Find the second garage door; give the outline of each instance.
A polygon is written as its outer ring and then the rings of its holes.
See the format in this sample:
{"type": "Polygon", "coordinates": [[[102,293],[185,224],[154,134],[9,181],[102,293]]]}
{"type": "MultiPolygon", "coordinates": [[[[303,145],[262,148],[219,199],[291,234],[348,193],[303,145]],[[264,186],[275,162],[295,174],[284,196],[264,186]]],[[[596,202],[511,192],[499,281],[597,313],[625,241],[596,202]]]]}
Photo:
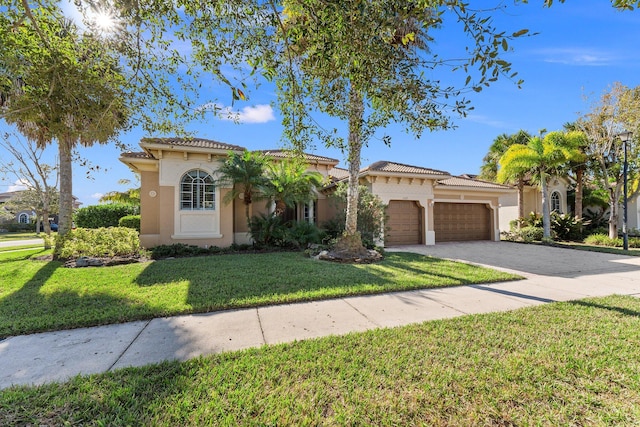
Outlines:
{"type": "Polygon", "coordinates": [[[491,240],[491,218],[490,211],[485,204],[463,203],[435,203],[434,208],[434,224],[435,238],[436,242],[458,241],[491,240]]]}
{"type": "Polygon", "coordinates": [[[387,228],[385,238],[385,246],[402,245],[422,244],[422,209],[415,201],[393,200],[389,202],[386,210],[387,218],[387,228]]]}

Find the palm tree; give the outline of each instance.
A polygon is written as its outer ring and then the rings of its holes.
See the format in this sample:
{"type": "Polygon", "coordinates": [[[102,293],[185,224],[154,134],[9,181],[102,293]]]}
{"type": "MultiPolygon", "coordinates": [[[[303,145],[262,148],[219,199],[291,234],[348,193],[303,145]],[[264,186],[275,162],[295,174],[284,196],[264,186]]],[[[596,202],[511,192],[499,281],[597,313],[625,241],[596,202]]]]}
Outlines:
{"type": "MultiPolygon", "coordinates": [[[[511,145],[517,144],[526,145],[531,138],[530,134],[523,130],[521,130],[516,133],[511,135],[503,134],[495,138],[487,153],[483,159],[483,163],[481,167],[480,179],[496,182],[499,168],[499,161],[511,145]]],[[[524,187],[527,174],[525,171],[516,175],[508,177],[505,182],[511,183],[516,185],[518,190],[518,216],[519,220],[517,223],[518,228],[520,228],[521,220],[525,216],[524,207],[524,187]]]]}
{"type": "Polygon", "coordinates": [[[266,175],[268,182],[264,189],[264,196],[275,203],[275,213],[278,217],[283,215],[287,207],[293,207],[298,203],[304,203],[313,199],[313,190],[321,186],[323,179],[322,175],[317,172],[307,171],[307,166],[303,161],[294,158],[272,163],[268,166],[266,175]]]}
{"type": "Polygon", "coordinates": [[[263,197],[262,193],[267,183],[265,172],[270,159],[259,152],[244,151],[242,154],[230,152],[228,157],[222,161],[218,171],[219,175],[218,184],[227,184],[233,186],[232,190],[227,193],[222,202],[229,203],[242,194],[242,199],[245,206],[245,213],[248,224],[250,219],[250,207],[253,201],[263,197]]]}
{"type": "Polygon", "coordinates": [[[542,195],[543,227],[543,236],[547,238],[551,237],[550,216],[550,210],[548,198],[548,183],[551,176],[557,175],[561,167],[571,161],[579,161],[581,153],[578,148],[573,147],[562,132],[551,132],[543,138],[537,137],[531,138],[527,144],[515,144],[509,147],[499,161],[500,167],[497,178],[501,182],[506,182],[511,177],[530,172],[540,183],[542,195]]]}
{"type": "Polygon", "coordinates": [[[578,130],[576,123],[566,123],[562,126],[566,131],[564,135],[566,143],[574,147],[579,150],[580,154],[578,159],[569,163],[569,171],[575,174],[576,187],[575,192],[575,200],[574,215],[577,220],[582,220],[584,175],[587,168],[587,162],[588,158],[586,151],[588,141],[585,133],[578,130]]]}
{"type": "MultiPolygon", "coordinates": [[[[136,188],[130,188],[126,190],[121,192],[117,191],[112,191],[105,194],[99,199],[99,203],[117,203],[129,205],[134,206],[140,206],[140,187],[136,188]]],[[[118,184],[124,185],[128,185],[131,181],[127,179],[119,179],[118,184]]]]}

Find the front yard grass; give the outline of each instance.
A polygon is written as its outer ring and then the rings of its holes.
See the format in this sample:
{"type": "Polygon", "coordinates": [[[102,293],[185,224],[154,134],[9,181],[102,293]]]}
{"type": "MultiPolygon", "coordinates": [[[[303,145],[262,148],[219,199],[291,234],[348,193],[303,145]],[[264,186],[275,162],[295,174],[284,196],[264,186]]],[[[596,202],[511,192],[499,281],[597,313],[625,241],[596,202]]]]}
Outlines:
{"type": "Polygon", "coordinates": [[[171,362],[75,379],[67,383],[35,387],[16,387],[0,392],[0,425],[152,425],[157,426],[306,425],[455,426],[480,425],[487,426],[582,425],[603,426],[640,425],[640,298],[615,296],[605,298],[548,304],[510,312],[474,315],[390,329],[382,329],[203,357],[182,363],[171,362]]]}
{"type": "Polygon", "coordinates": [[[37,234],[34,232],[7,232],[5,233],[0,233],[0,241],[22,240],[29,239],[33,239],[42,238],[45,234],[43,233],[37,234]]]}
{"type": "Polygon", "coordinates": [[[55,261],[35,261],[29,257],[51,253],[43,250],[0,253],[0,338],[14,335],[130,321],[172,315],[341,297],[346,296],[512,280],[519,279],[515,275],[485,268],[408,253],[388,253],[384,261],[374,264],[356,265],[321,262],[306,258],[299,253],[281,253],[226,255],[177,259],[98,268],[70,269],[55,261]]]}

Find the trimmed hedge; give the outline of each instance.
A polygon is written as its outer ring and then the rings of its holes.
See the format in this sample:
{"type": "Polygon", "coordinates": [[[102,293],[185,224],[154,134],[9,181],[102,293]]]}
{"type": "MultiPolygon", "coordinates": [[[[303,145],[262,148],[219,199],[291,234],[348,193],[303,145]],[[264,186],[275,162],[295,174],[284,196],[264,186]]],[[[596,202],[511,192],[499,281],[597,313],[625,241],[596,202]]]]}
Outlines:
{"type": "Polygon", "coordinates": [[[140,223],[141,219],[140,215],[128,215],[119,219],[118,224],[121,227],[125,227],[134,229],[138,231],[139,233],[140,229],[140,223]]]}
{"type": "Polygon", "coordinates": [[[74,220],[77,227],[95,229],[103,227],[115,227],[119,226],[119,220],[125,216],[138,215],[139,208],[135,206],[120,204],[106,204],[102,205],[94,205],[78,209],[74,216],[74,220]]]}
{"type": "Polygon", "coordinates": [[[125,227],[112,227],[95,229],[79,228],[69,231],[66,235],[57,237],[54,254],[56,259],[64,259],[77,258],[82,256],[95,257],[134,256],[140,254],[141,248],[137,230],[125,227]]]}

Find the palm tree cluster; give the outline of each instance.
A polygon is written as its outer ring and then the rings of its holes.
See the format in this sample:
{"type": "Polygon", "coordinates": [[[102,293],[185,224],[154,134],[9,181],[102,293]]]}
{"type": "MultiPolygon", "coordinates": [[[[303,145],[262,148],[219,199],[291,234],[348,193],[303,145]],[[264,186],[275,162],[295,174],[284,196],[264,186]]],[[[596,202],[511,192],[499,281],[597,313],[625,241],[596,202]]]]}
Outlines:
{"type": "Polygon", "coordinates": [[[323,184],[323,176],[317,172],[307,171],[307,165],[302,158],[294,156],[278,161],[260,152],[245,151],[241,153],[230,152],[228,157],[222,161],[219,170],[219,184],[232,186],[232,190],[225,195],[223,202],[228,203],[240,196],[245,206],[245,214],[248,224],[251,218],[251,204],[257,200],[266,200],[275,206],[274,215],[282,217],[287,207],[293,207],[297,204],[312,201],[314,194],[314,190],[323,184]]]}

